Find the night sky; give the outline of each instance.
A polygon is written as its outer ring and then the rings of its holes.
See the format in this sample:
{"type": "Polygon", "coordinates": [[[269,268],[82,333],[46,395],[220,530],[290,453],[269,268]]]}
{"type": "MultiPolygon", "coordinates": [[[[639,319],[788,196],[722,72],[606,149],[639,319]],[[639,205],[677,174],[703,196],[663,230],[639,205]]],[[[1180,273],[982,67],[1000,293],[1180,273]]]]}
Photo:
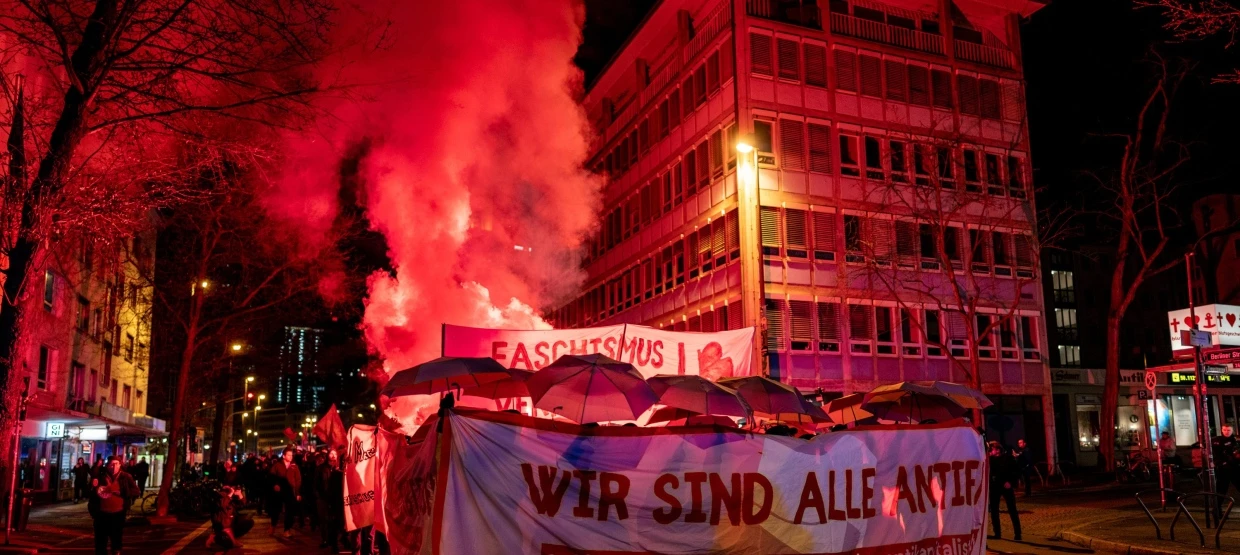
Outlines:
{"type": "MultiPolygon", "coordinates": [[[[1103,173],[1118,163],[1122,145],[1104,134],[1131,132],[1138,108],[1147,95],[1153,69],[1147,62],[1152,48],[1167,57],[1193,66],[1174,103],[1169,136],[1190,145],[1190,162],[1176,175],[1183,187],[1180,201],[1184,206],[1204,194],[1238,190],[1235,177],[1240,169],[1237,130],[1240,126],[1240,86],[1209,83],[1212,77],[1240,66],[1240,51],[1226,51],[1224,39],[1178,44],[1161,28],[1162,16],[1153,9],[1136,9],[1129,0],[1063,0],[1049,3],[1022,25],[1024,61],[1035,181],[1040,189],[1038,201],[1044,207],[1059,204],[1077,205],[1098,200],[1089,173],[1103,173]]],[[[655,0],[588,0],[584,42],[576,61],[590,82],[653,5],[655,0]]]]}

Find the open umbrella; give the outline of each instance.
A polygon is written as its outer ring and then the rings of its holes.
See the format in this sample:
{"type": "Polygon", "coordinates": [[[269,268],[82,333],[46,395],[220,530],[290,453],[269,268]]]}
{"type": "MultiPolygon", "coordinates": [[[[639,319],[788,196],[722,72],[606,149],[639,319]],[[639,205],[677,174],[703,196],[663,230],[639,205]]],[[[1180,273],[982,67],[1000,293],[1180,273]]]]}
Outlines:
{"type": "Polygon", "coordinates": [[[994,404],[981,392],[962,384],[943,381],[936,381],[931,383],[931,387],[939,391],[946,397],[954,401],[958,404],[967,409],[982,410],[994,404]]]}
{"type": "Polygon", "coordinates": [[[380,394],[390,397],[433,394],[451,390],[476,386],[510,377],[509,371],[493,359],[486,357],[441,357],[395,373],[382,390],[380,394]]]}
{"type": "Polygon", "coordinates": [[[860,407],[865,397],[865,393],[855,393],[832,400],[823,409],[834,422],[842,424],[853,425],[860,421],[875,418],[874,414],[860,407]]]}
{"type": "Polygon", "coordinates": [[[462,396],[472,396],[493,399],[504,399],[516,397],[528,397],[529,393],[526,382],[534,373],[533,371],[518,369],[508,369],[510,376],[471,387],[464,388],[461,392],[462,396]]]}
{"type": "Polygon", "coordinates": [[[769,414],[788,413],[804,413],[811,405],[804,401],[799,391],[793,387],[765,377],[757,376],[731,378],[720,380],[720,384],[736,390],[741,398],[746,402],[753,411],[769,414]]]}
{"type": "Polygon", "coordinates": [[[565,355],[531,376],[525,383],[536,408],[564,416],[579,423],[625,420],[634,420],[656,402],[656,396],[639,372],[631,365],[597,354],[587,355],[565,355]]]}
{"type": "Polygon", "coordinates": [[[688,410],[696,413],[740,417],[747,417],[751,411],[735,390],[723,386],[696,375],[659,375],[646,380],[658,398],[658,404],[688,410]]]}
{"type": "Polygon", "coordinates": [[[894,421],[921,422],[932,419],[937,420],[948,420],[961,417],[966,413],[967,409],[932,386],[908,382],[901,382],[875,388],[864,396],[861,408],[869,411],[881,418],[894,421]]]}
{"type": "Polygon", "coordinates": [[[737,423],[731,418],[726,416],[711,414],[702,414],[674,407],[667,406],[656,409],[651,415],[648,424],[653,424],[666,422],[668,426],[717,425],[735,427],[737,423]]]}

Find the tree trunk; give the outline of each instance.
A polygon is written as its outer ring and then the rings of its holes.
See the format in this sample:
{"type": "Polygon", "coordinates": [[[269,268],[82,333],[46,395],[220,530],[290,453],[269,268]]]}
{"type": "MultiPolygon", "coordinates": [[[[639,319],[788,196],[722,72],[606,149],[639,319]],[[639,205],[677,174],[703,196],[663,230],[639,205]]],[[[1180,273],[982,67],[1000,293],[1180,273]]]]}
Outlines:
{"type": "Polygon", "coordinates": [[[1117,410],[1120,375],[1120,316],[1114,312],[1108,315],[1107,324],[1107,346],[1106,367],[1103,396],[1099,421],[1100,430],[1098,452],[1106,471],[1113,471],[1115,467],[1115,421],[1117,410]]]}
{"type": "MultiPolygon", "coordinates": [[[[17,365],[21,359],[18,333],[23,315],[22,298],[25,278],[33,257],[35,245],[23,237],[19,237],[9,255],[9,266],[3,289],[3,300],[0,306],[0,389],[0,429],[6,433],[16,426],[16,411],[19,403],[20,389],[17,385],[19,376],[24,373],[17,365]]],[[[11,466],[15,441],[0,441],[0,459],[6,467],[11,466]]],[[[12,481],[10,476],[6,473],[5,491],[12,481]]],[[[9,472],[17,470],[10,467],[9,472]]]]}
{"type": "MultiPolygon", "coordinates": [[[[169,495],[174,477],[176,476],[178,459],[184,453],[178,445],[184,430],[186,412],[184,405],[197,339],[199,317],[201,313],[202,301],[205,294],[196,295],[191,303],[189,323],[186,327],[186,341],[181,360],[173,405],[172,418],[169,428],[169,451],[157,500],[157,516],[167,516],[169,507],[169,495]]],[[[191,438],[185,438],[187,442],[191,438]]]]}
{"type": "Polygon", "coordinates": [[[225,448],[223,434],[226,408],[228,404],[225,403],[226,393],[217,389],[217,393],[215,405],[215,415],[213,420],[212,441],[214,448],[208,449],[208,456],[209,462],[213,470],[218,463],[221,450],[225,448]]]}

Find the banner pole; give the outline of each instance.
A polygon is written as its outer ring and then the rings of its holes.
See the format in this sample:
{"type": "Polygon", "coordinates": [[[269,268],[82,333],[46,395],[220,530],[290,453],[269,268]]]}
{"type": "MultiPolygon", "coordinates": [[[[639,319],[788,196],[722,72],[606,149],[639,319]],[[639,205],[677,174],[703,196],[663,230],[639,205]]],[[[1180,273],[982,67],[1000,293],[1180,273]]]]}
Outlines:
{"type": "Polygon", "coordinates": [[[445,352],[446,350],[446,323],[441,323],[441,357],[446,356],[445,352]]]}

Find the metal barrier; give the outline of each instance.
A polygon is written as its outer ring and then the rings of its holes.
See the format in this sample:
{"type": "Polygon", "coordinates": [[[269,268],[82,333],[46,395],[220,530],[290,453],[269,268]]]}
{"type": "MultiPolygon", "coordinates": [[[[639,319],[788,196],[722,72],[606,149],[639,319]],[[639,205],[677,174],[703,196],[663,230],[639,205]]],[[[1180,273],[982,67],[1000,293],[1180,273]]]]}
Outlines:
{"type": "MultiPolygon", "coordinates": [[[[1234,504],[1234,498],[1218,494],[1201,492],[1193,494],[1181,495],[1176,499],[1179,509],[1173,519],[1169,529],[1170,540],[1175,540],[1174,527],[1181,513],[1186,515],[1190,523],[1198,533],[1201,547],[1206,547],[1205,536],[1201,528],[1189,511],[1184,503],[1185,499],[1200,496],[1204,498],[1217,498],[1218,503],[1224,499],[1228,501],[1226,509],[1216,525],[1214,535],[1216,547],[1221,549],[1221,542],[1220,535],[1223,527],[1227,521],[1234,504]]],[[[1207,527],[1209,527],[1210,512],[1214,509],[1212,504],[1206,503],[1206,509],[1207,527]]]]}
{"type": "Polygon", "coordinates": [[[1165,511],[1165,505],[1162,505],[1166,498],[1161,494],[1169,494],[1174,498],[1179,498],[1182,494],[1174,490],[1163,488],[1142,491],[1135,494],[1136,499],[1147,516],[1154,525],[1156,530],[1156,535],[1157,539],[1162,540],[1161,528],[1158,522],[1145,503],[1141,498],[1142,495],[1156,493],[1160,494],[1160,510],[1165,511]]]}

